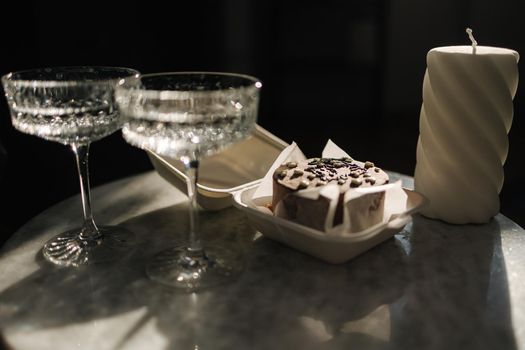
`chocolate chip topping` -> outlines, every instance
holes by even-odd
[[[310,182],[306,180],[301,180],[301,182],[299,184],[298,188],[301,189],[307,188],[310,184]]]
[[[376,181],[377,180],[373,177],[367,177],[366,179],[365,177],[365,182],[370,183],[372,185],[374,185]]]
[[[346,157],[337,159],[325,158],[317,158],[296,162],[286,162],[274,172],[274,181],[292,191],[308,188],[323,186],[330,182],[338,184],[342,192],[354,187],[364,187],[384,184],[388,182],[388,175],[374,166],[372,162],[360,162]],[[365,180],[373,178],[367,170],[374,168],[374,180]]]
[[[352,187],[358,187],[362,185],[362,181],[358,179],[352,179],[350,185]]]
[[[277,175],[279,179],[282,179],[286,177],[287,176],[287,172],[286,170],[282,170],[278,172]]]
[[[292,178],[294,178],[302,176],[304,173],[303,171],[298,169],[294,169],[292,176]]]

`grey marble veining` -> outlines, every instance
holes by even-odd
[[[248,226],[241,213],[232,208],[220,212],[204,213],[202,227],[206,241],[222,240],[246,256],[245,271],[236,282],[195,294],[180,293],[150,281],[144,275],[144,264],[153,253],[183,238],[187,223],[185,197],[152,172],[94,189],[95,218],[101,223],[119,223],[137,234],[142,242],[129,256],[111,265],[98,265],[74,269],[55,268],[43,260],[39,253],[42,243],[57,233],[80,222],[80,205],[78,197],[71,198],[49,209],[22,227],[0,252],[0,329],[6,343],[16,349],[367,349],[525,349],[525,239],[524,230],[500,214],[488,225],[455,226],[418,217],[398,235],[346,264],[330,265],[261,237]],[[404,177],[405,184],[410,185],[410,178]]]

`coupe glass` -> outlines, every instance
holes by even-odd
[[[2,82],[11,114],[12,124],[19,131],[71,146],[75,154],[80,181],[81,194],[84,218],[82,227],[71,230],[56,236],[45,244],[42,251],[45,258],[55,264],[65,266],[76,266],[108,261],[117,259],[133,244],[134,235],[116,226],[97,226],[94,221],[91,209],[88,169],[89,144],[106,136],[121,128],[122,124],[118,114],[114,97],[114,91],[117,85],[128,86],[139,84],[139,73],[133,69],[106,67],[57,67],[10,73],[2,77]]]
[[[168,249],[156,255],[146,268],[147,275],[154,280],[167,285],[183,288],[192,291],[221,283],[236,275],[242,268],[242,260],[239,254],[231,251],[217,243],[210,245],[203,244],[199,234],[196,197],[196,185],[198,178],[199,160],[247,137],[253,130],[256,121],[260,87],[263,85],[255,78],[243,75],[223,73],[195,72],[182,72],[142,75],[140,88],[126,87],[118,88],[116,93],[118,105],[126,119],[123,129],[124,138],[132,145],[172,158],[179,159],[184,165],[188,179],[189,215],[190,221],[188,239],[186,244]]]

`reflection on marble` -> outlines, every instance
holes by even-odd
[[[39,248],[51,235],[74,225],[80,210],[79,198],[72,198],[51,208],[28,223],[3,247],[0,257],[0,328],[7,343],[15,349],[376,349],[525,349],[525,288],[521,277],[525,271],[525,243],[523,230],[502,215],[486,225],[454,226],[418,217],[398,235],[346,264],[330,265],[261,237],[249,227],[240,213],[233,208],[218,212],[204,213],[202,227],[207,241],[221,240],[246,255],[246,270],[234,283],[195,294],[181,293],[150,281],[144,275],[144,262],[156,252],[183,239],[187,223],[185,197],[152,172],[94,189],[95,213],[99,222],[121,224],[139,234],[142,244],[126,258],[111,265],[97,265],[74,269],[57,268],[46,263],[39,254]]]

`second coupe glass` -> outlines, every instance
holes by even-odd
[[[233,252],[217,243],[210,245],[202,243],[198,228],[196,193],[196,183],[198,178],[199,160],[247,137],[253,130],[256,120],[260,89],[262,85],[257,79],[249,76],[224,73],[186,72],[143,75],[141,79],[141,88],[118,88],[116,94],[118,104],[126,120],[123,130],[124,138],[131,144],[171,158],[179,159],[185,166],[188,179],[189,211],[190,225],[187,245],[175,247],[157,254],[145,269],[150,278],[164,284],[192,291],[221,283],[236,275],[241,270],[242,262],[237,252]]]

